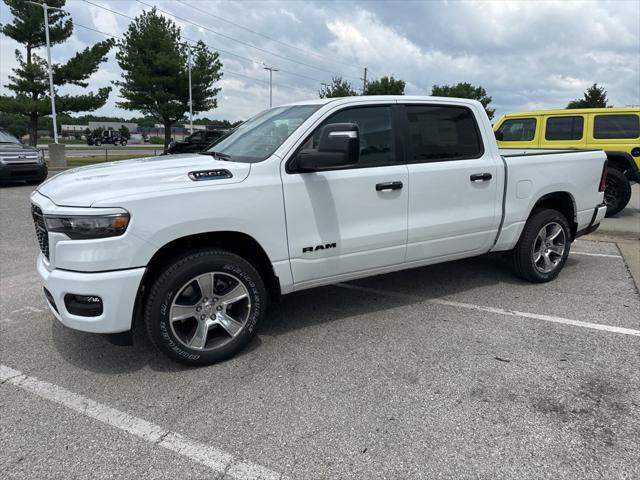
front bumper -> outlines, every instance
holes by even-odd
[[[13,181],[42,181],[48,176],[48,170],[46,164],[42,163],[18,164],[6,164],[0,163],[0,181],[6,182]]]
[[[79,272],[56,269],[49,270],[44,256],[40,253],[37,263],[37,270],[44,288],[50,293],[50,298],[46,295],[48,304],[55,317],[64,325],[70,328],[82,331],[96,333],[117,333],[131,330],[135,301],[141,280],[145,272],[145,267],[131,269],[93,273],[87,272]],[[101,315],[92,317],[73,315],[67,311],[64,298],[67,293],[78,295],[97,296],[102,299],[103,311]]]

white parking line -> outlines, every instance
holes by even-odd
[[[610,258],[616,258],[620,259],[624,258],[620,255],[608,254],[603,254],[587,252],[572,251],[574,250],[570,251],[570,254],[582,255],[587,256],[601,257]]]
[[[509,316],[526,318],[592,329],[640,337],[640,330],[595,323],[581,321],[558,317],[498,308],[438,299],[425,299],[419,296],[363,287],[341,283],[334,285],[344,288],[394,297],[419,301],[435,304],[486,312]]]
[[[21,372],[0,364],[0,384],[10,384],[50,401],[55,402],[79,413],[134,435],[148,442],[170,450],[212,469],[222,477],[240,480],[270,480],[285,479],[282,475],[259,465],[248,462],[208,445],[187,438],[177,433],[165,430],[160,426],[99,403],[58,386],[26,375]]]

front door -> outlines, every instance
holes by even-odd
[[[299,286],[325,283],[330,279],[359,272],[402,263],[405,255],[407,230],[408,186],[408,167],[397,162],[391,105],[363,107],[347,108],[331,115],[306,142],[317,142],[320,128],[329,123],[355,123],[359,126],[360,154],[358,162],[352,167],[319,172],[282,172],[289,250],[294,282]]]

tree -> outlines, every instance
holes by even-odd
[[[119,133],[124,139],[128,140],[131,138],[131,134],[130,131],[127,126],[123,124],[124,125],[121,125],[119,129]]]
[[[120,96],[123,100],[117,103],[119,107],[152,116],[164,126],[164,144],[166,148],[171,140],[171,126],[182,120],[189,109],[188,68],[187,64],[188,46],[181,41],[181,29],[172,21],[161,15],[154,8],[135,18],[119,43],[120,48],[116,54],[117,61],[122,71],[122,81],[113,82],[120,87]],[[200,40],[192,49],[192,74],[193,114],[217,108],[217,94],[221,89],[213,86],[221,77],[221,63],[217,52],[212,52]]]
[[[607,93],[604,87],[600,87],[595,83],[585,91],[582,99],[577,99],[572,101],[567,105],[566,109],[591,108],[604,108],[608,106],[607,101]]]
[[[338,76],[336,77],[332,77],[332,80],[330,84],[323,84],[322,89],[318,92],[320,98],[330,98],[352,96],[358,95],[357,94],[349,82],[345,80],[344,81],[342,77]]]
[[[487,107],[492,102],[492,97],[488,96],[486,90],[481,86],[475,87],[469,83],[465,82],[461,82],[454,85],[433,85],[431,95],[435,96],[464,98],[478,100],[483,106],[489,119],[493,118],[495,110]]]
[[[27,3],[22,0],[4,0],[14,18],[13,23],[4,25],[0,28],[3,34],[13,39],[24,46],[25,53],[15,50],[18,65],[9,77],[9,83],[4,86],[15,93],[15,97],[0,94],[0,111],[28,116],[29,122],[30,144],[37,145],[38,119],[51,114],[51,106],[47,63],[43,58],[34,53],[35,49],[45,46],[45,37],[43,11],[42,7]],[[78,52],[65,63],[53,65],[53,82],[56,87],[72,84],[86,88],[89,84],[85,81],[98,70],[99,64],[106,60],[106,55],[114,43],[110,38]],[[56,95],[56,109],[58,113],[88,111],[92,111],[104,105],[112,88],[99,88],[96,94],[92,92],[79,95]],[[69,38],[73,31],[73,25],[66,12],[59,10],[49,10],[49,32],[51,45],[60,44]],[[64,6],[66,0],[47,0],[49,6],[59,8]]]
[[[395,79],[393,76],[389,77],[385,76],[378,79],[367,82],[364,93],[364,95],[404,95],[405,82],[403,80]]]

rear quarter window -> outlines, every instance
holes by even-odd
[[[640,137],[640,116],[632,114],[613,114],[609,115],[596,115],[594,119],[594,131],[593,135],[595,139],[634,139]]]

